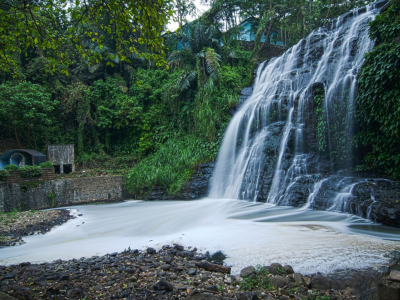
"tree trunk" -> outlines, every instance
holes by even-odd
[[[22,149],[19,139],[17,133],[16,125],[14,125],[14,131],[17,142],[20,149]]]

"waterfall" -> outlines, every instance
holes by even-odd
[[[311,174],[331,173],[338,161],[351,161],[352,123],[353,102],[356,95],[356,77],[362,65],[364,54],[372,49],[373,43],[368,36],[368,24],[379,12],[377,3],[367,7],[352,11],[336,19],[329,25],[315,30],[309,35],[279,57],[263,63],[258,67],[253,88],[253,93],[238,110],[230,122],[223,140],[211,183],[210,198],[228,198],[267,202],[275,204],[288,204],[288,191],[299,182],[306,181],[315,185]],[[319,106],[313,99],[319,91],[325,100]],[[320,120],[315,120],[315,109],[320,109]],[[320,152],[321,146],[326,148],[324,156]],[[323,132],[323,138],[317,136],[319,132]],[[315,128],[324,123],[324,128]]]

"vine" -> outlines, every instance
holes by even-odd
[[[367,168],[383,172],[395,179],[400,179],[400,140],[400,68],[400,0],[393,0],[389,8],[370,23],[370,37],[377,40],[373,50],[365,55],[365,62],[357,78],[357,85],[360,93],[356,101],[356,113],[359,132],[356,144],[364,146],[367,153],[364,159]]]

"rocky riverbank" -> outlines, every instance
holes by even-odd
[[[142,251],[129,249],[123,252],[66,261],[58,260],[51,263],[33,264],[26,262],[18,265],[0,266],[0,290],[17,299],[234,299],[238,300],[251,299],[314,299],[377,299],[379,283],[391,284],[390,277],[383,277],[398,267],[400,253],[392,252],[391,267],[384,267],[379,271],[374,269],[340,272],[326,276],[321,274],[303,275],[295,272],[291,266],[275,263],[265,267],[246,267],[237,275],[231,275],[231,268],[219,262],[211,261],[216,256],[211,257],[208,253],[202,254],[192,247],[186,248],[180,245],[164,246],[158,251],[152,248]],[[397,298],[380,298],[379,299],[397,299]]]
[[[70,210],[62,210],[31,211],[21,212],[13,212],[0,215],[0,246],[13,246],[23,244],[23,237],[35,234],[43,234],[51,230],[53,227],[58,226],[75,217],[70,214]]]

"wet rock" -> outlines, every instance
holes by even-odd
[[[61,271],[58,275],[58,279],[61,280],[68,280],[70,279],[70,275],[62,272]]]
[[[309,287],[311,286],[311,277],[307,275],[302,277],[304,278],[303,279],[306,286]]]
[[[329,280],[322,275],[315,275],[317,276],[313,276],[311,280],[311,288],[313,289],[322,290],[326,290],[331,288],[331,284]]]
[[[159,267],[164,271],[169,271],[171,268],[171,266],[167,264],[164,264]]]
[[[148,249],[147,247],[147,253],[150,254],[155,254],[158,252],[153,248],[149,247]]]
[[[240,276],[243,277],[247,277],[253,274],[255,274],[255,270],[256,271],[254,267],[253,266],[250,266],[243,268],[240,273]]]
[[[304,282],[303,275],[299,273],[294,273],[293,276],[293,278],[296,284],[301,286],[302,284],[303,286]]]
[[[281,264],[277,263],[272,263],[268,268],[269,272],[274,275],[282,274],[284,272],[283,270],[283,266]]]
[[[235,295],[237,300],[259,300],[259,296],[258,298],[257,293],[249,292],[245,292],[243,293],[238,293]]]
[[[206,289],[210,291],[214,291],[217,292],[218,291],[218,287],[215,285],[211,286],[208,286]]]
[[[389,300],[400,299],[400,283],[398,282],[392,282],[385,280],[384,280],[379,283],[378,284],[378,299],[381,300]]]
[[[284,267],[283,265],[283,270],[284,270],[286,274],[294,274],[294,272],[293,268],[289,265],[285,265]]]
[[[188,270],[188,275],[193,276],[197,274],[197,270],[193,268],[192,268]]]
[[[218,264],[213,264],[206,262],[196,262],[195,264],[197,267],[206,269],[206,270],[218,272],[230,274],[231,272],[231,268],[226,266],[216,265]]]
[[[10,272],[6,274],[3,276],[3,279],[11,279],[17,276],[18,275],[14,272]]]
[[[73,289],[68,292],[68,296],[71,298],[79,298],[84,297],[85,293],[84,292],[81,288],[75,288]]]
[[[162,290],[169,291],[173,291],[174,287],[175,286],[171,283],[164,280],[161,280],[159,281],[153,285],[154,289],[160,291],[164,291]]]
[[[280,276],[274,276],[276,277],[271,277],[270,280],[271,284],[276,288],[282,288],[286,286],[290,283],[288,279],[284,277]]]

